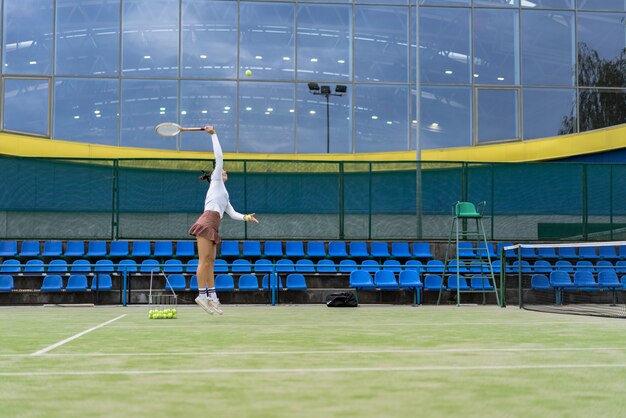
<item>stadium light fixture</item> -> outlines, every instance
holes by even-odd
[[[345,95],[347,92],[347,85],[336,85],[334,94],[331,90],[331,87],[328,85],[324,85],[320,86],[317,82],[309,82],[308,87],[311,94],[317,95],[321,95],[325,96],[326,100],[326,125],[327,153],[330,153],[330,96],[337,96],[339,97]]]

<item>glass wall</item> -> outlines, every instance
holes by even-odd
[[[233,1],[229,0],[2,0],[2,84],[1,130],[79,142],[171,150],[210,151],[210,145],[202,133],[186,133],[170,140],[156,136],[153,127],[168,120],[192,127],[212,122],[221,134],[226,152],[267,153],[358,153],[476,146],[483,143],[524,141],[597,129],[626,122],[626,2],[622,0],[368,0]]]

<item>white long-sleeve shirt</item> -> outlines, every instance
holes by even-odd
[[[216,134],[212,134],[211,137],[216,163],[215,168],[212,173],[210,185],[206,195],[204,207],[204,211],[217,211],[222,219],[224,212],[226,212],[233,220],[244,220],[244,215],[235,211],[229,201],[229,196],[222,178],[223,164],[223,153],[218,138]]]

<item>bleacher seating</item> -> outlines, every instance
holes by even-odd
[[[129,255],[129,241],[112,241],[110,244],[109,253],[109,257],[119,257],[117,258],[126,257]]]
[[[373,279],[370,273],[364,270],[356,270],[350,273],[349,286],[356,289],[367,289],[372,290],[376,288],[374,284]]]
[[[166,282],[164,288],[166,290],[181,291],[186,289],[186,280],[184,274],[171,274],[167,276]]]
[[[369,258],[370,254],[367,248],[367,243],[362,241],[352,241],[349,246],[349,256],[353,258]]]
[[[51,274],[53,275],[48,275],[44,277],[42,285],[40,289],[41,292],[60,292],[63,288],[63,281],[60,275]]]
[[[87,248],[86,257],[92,258],[103,257],[107,256],[107,245],[105,241],[89,241]]]
[[[108,291],[112,290],[112,280],[110,275],[106,274],[96,274],[92,280],[91,291]]]
[[[257,277],[251,274],[244,274],[239,277],[238,284],[238,289],[241,291],[259,291],[259,285]]]
[[[62,241],[45,241],[43,246],[43,250],[41,254],[44,257],[60,257],[62,254]]]
[[[264,245],[264,249],[263,253],[264,257],[277,258],[283,257],[284,253],[283,254],[282,242],[278,241],[266,241]]]
[[[261,252],[261,245],[259,241],[244,241],[243,244],[242,253],[242,257],[255,258],[261,257],[262,253]]]
[[[177,241],[176,246],[175,253],[175,257],[180,258],[185,258],[194,257],[196,254],[195,247],[195,243],[192,241]]]
[[[287,290],[306,290],[307,288],[305,277],[301,274],[297,273],[292,273],[287,276],[286,281],[286,286]]]
[[[88,283],[85,275],[80,274],[76,275],[77,274],[72,274],[68,279],[67,285],[65,289],[68,292],[83,292],[87,290]]]
[[[372,242],[370,246],[370,252],[372,257],[381,258],[387,258],[391,256],[387,242]]]
[[[409,244],[406,242],[393,242],[391,245],[391,256],[395,258],[411,258],[412,256],[411,252],[410,251]]]
[[[234,279],[232,275],[226,274],[220,274],[215,277],[215,288],[216,292],[227,291],[235,291]],[[196,282],[196,286],[194,289],[198,287]]]
[[[167,257],[173,257],[173,245],[172,241],[166,241],[156,241],[154,245],[154,257],[158,257],[162,258]]]
[[[240,256],[239,243],[238,241],[230,241],[226,240],[221,242],[221,249],[220,256],[227,258],[236,258]]]
[[[374,276],[374,285],[378,288],[382,290],[398,290],[398,283],[393,272],[388,270],[377,270]]]
[[[299,273],[308,273],[310,274],[315,273],[315,266],[312,260],[308,259],[300,259],[296,261],[295,266],[295,271]]]
[[[23,241],[21,247],[20,253],[18,255],[20,258],[37,257],[40,255],[40,245],[39,241]]]
[[[17,255],[17,241],[0,241],[0,257],[13,257]]]
[[[305,257],[304,246],[302,241],[287,241],[285,247],[285,256],[292,258],[300,258]]]
[[[320,241],[309,241],[307,244],[307,256],[311,258],[325,258],[327,255],[324,243]]]
[[[16,274],[21,272],[21,264],[19,260],[9,259],[8,260],[4,260],[0,266],[0,273],[3,274]]]
[[[0,292],[9,292],[13,290],[14,288],[14,280],[12,276],[4,274],[0,274]]]
[[[85,253],[85,245],[84,241],[68,241],[65,248],[64,257],[82,257]]]
[[[346,243],[342,241],[331,241],[328,245],[328,256],[334,259],[340,259],[348,257],[348,254],[346,248]]]

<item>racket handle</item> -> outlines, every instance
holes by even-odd
[[[194,127],[190,128],[181,128],[181,131],[201,131],[205,130],[204,127]]]

